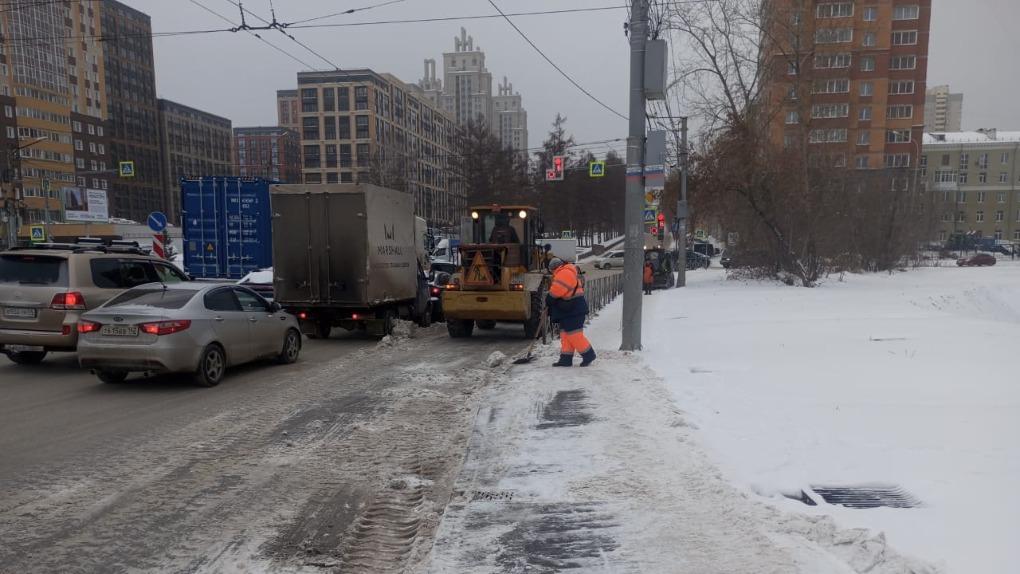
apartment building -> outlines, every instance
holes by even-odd
[[[278,181],[282,183],[302,183],[300,150],[301,142],[299,134],[295,131],[281,127],[271,126],[267,127],[242,127],[233,129],[234,141],[233,147],[235,171],[240,177],[259,177]]]
[[[300,104],[300,127],[304,183],[360,183],[373,182],[414,193],[416,213],[435,225],[451,225],[459,221],[465,205],[465,191],[453,171],[455,120],[430,101],[418,86],[408,85],[391,75],[377,73],[367,68],[346,71],[302,72],[297,75]]]
[[[300,104],[297,90],[277,90],[277,99],[278,126],[298,132],[300,127]]]
[[[771,48],[773,63],[770,78],[770,100],[777,110],[771,136],[776,145],[806,145],[809,155],[839,166],[867,169],[916,167],[923,136],[931,5],[931,0],[886,0],[840,1],[773,0],[771,8],[775,40]]]
[[[948,84],[928,89],[926,94],[925,109],[925,120],[926,132],[958,132],[962,130],[962,112],[964,95],[960,93],[951,93]]]
[[[163,195],[166,199],[165,211],[172,222],[179,223],[181,210],[180,179],[187,177],[218,176],[233,176],[232,129],[231,120],[166,99],[158,99],[160,150],[165,178]]]
[[[18,223],[56,222],[63,220],[62,189],[77,185],[76,172],[87,171],[76,167],[78,139],[72,132],[72,123],[77,121],[103,131],[107,92],[104,83],[103,47],[96,37],[101,27],[100,8],[91,2],[34,2],[26,0],[12,0],[0,14],[0,83],[2,113],[0,141],[5,169],[3,200],[7,216],[3,236],[5,244],[12,240]],[[77,41],[59,41],[72,35],[79,36]],[[88,183],[99,187],[101,182],[90,178]],[[50,37],[53,41],[38,41]]]
[[[521,93],[513,91],[513,86],[504,75],[503,81],[498,87],[498,95],[493,97],[494,119],[493,127],[504,147],[517,150],[527,157],[528,139],[527,112],[523,107]]]
[[[109,206],[111,215],[141,222],[145,222],[150,212],[166,210],[169,205],[162,171],[163,167],[160,156],[159,117],[156,93],[151,21],[148,15],[115,0],[101,0],[97,3],[77,0],[73,3],[100,7],[102,19],[104,72],[105,82],[109,95],[106,101],[109,123],[110,165],[115,166],[122,161],[134,162],[134,177],[126,178],[115,177],[110,180]]]
[[[938,240],[944,241],[954,234],[964,233],[984,237],[1020,242],[1020,131],[1007,132],[991,129],[972,132],[938,132],[925,135],[921,164],[921,171],[941,216]]]

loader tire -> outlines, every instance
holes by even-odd
[[[537,338],[545,329],[547,326],[542,324],[542,314],[545,304],[545,300],[544,293],[533,293],[531,297],[531,316],[524,324],[525,337],[530,340]]]
[[[450,319],[446,321],[449,334],[452,338],[466,338],[471,336],[475,325],[473,320],[460,320]]]
[[[478,329],[485,330],[490,330],[495,329],[496,325],[496,321],[488,320],[484,320],[480,321],[476,321],[476,325]]]

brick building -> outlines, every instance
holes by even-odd
[[[181,210],[180,179],[186,177],[219,176],[234,176],[232,146],[232,127],[229,119],[165,99],[158,99],[159,129],[165,184],[163,195],[166,199],[165,210],[172,223],[179,223]]]
[[[297,132],[285,128],[268,126],[270,127],[248,127],[234,128],[233,163],[237,174],[242,177],[258,177],[280,181],[282,183],[301,183],[301,177],[300,138]]]

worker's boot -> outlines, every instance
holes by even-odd
[[[586,367],[590,365],[596,358],[596,354],[593,348],[588,348],[590,349],[581,355],[582,361],[580,364],[581,367]]]
[[[552,365],[554,367],[569,367],[573,366],[573,354],[560,354],[560,360]]]

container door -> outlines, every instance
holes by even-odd
[[[325,234],[328,238],[328,249],[323,249],[323,295],[332,303],[358,307],[366,305],[368,275],[369,271],[365,257],[370,246],[366,242],[366,224],[364,195],[356,193],[331,193],[321,195],[324,205],[323,213],[325,217],[323,223]]]
[[[274,298],[282,303],[317,303],[319,254],[315,250],[316,246],[314,238],[320,227],[323,217],[318,204],[322,201],[312,194],[285,193],[276,196],[274,202],[274,212],[280,216],[271,219],[277,241],[273,242],[274,276]]]
[[[271,216],[270,207],[266,184],[260,180],[242,180],[238,178],[225,179],[223,188],[225,219],[223,227],[226,256],[226,270],[228,278],[239,279],[249,272],[272,265],[270,259],[267,255],[267,248],[271,243],[271,233],[267,224]]]
[[[216,182],[211,178],[203,178],[182,183],[184,219],[184,237],[185,267],[188,272],[198,277],[221,277],[225,271],[221,265],[221,243],[219,225],[222,215],[221,203],[217,201]]]

